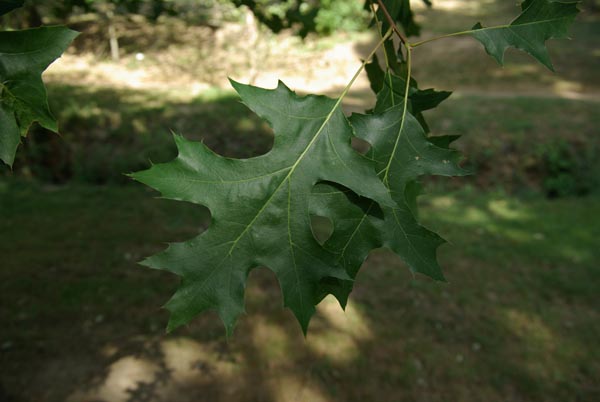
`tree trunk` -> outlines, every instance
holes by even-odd
[[[108,30],[110,50],[113,61],[120,61],[120,55],[118,39],[116,28],[114,24],[114,12],[111,10],[107,10],[106,14],[108,25]]]

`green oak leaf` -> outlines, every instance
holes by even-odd
[[[0,16],[1,16],[15,9],[22,7],[24,3],[24,0],[0,0]]]
[[[508,47],[515,47],[528,53],[548,68],[554,71],[545,43],[550,38],[568,38],[568,29],[578,13],[578,2],[569,2],[554,0],[527,0],[522,3],[522,13],[508,25],[489,27],[485,27],[480,23],[476,24],[469,33],[484,45],[486,52],[496,59],[498,63],[503,64],[504,54]]]
[[[405,95],[406,83],[406,79],[397,75],[390,71],[384,72],[379,63],[377,56],[375,55],[370,63],[366,64],[365,69],[370,82],[371,88],[377,95],[377,102],[374,111],[376,113],[380,113],[394,106],[403,101]],[[437,91],[433,89],[419,89],[417,81],[411,77],[408,96],[409,100],[409,110],[417,119],[421,124],[427,133],[429,129],[422,112],[436,107],[450,96],[453,92],[445,91]]]
[[[0,116],[2,120],[0,124],[0,159],[10,166],[13,162],[16,150],[20,142],[20,137],[25,136],[31,124],[36,121],[42,126],[57,133],[57,124],[48,107],[46,90],[41,75],[48,66],[61,55],[78,33],[65,27],[57,26],[55,27],[46,27],[17,31],[0,32]]]
[[[416,117],[423,112],[434,108],[449,97],[453,93],[448,91],[437,91],[431,88],[423,90],[418,88],[417,82],[413,79],[411,79],[408,96],[410,112]],[[406,79],[398,76],[388,71],[385,75],[383,86],[377,95],[377,102],[374,111],[376,113],[382,112],[402,102],[405,95]]]
[[[416,179],[407,183],[405,193],[405,197],[407,204],[416,220],[419,220],[419,214],[417,202],[419,196],[422,195],[422,184]],[[427,137],[427,140],[434,145],[440,148],[450,149],[450,145],[461,137],[460,135],[443,135],[439,136],[431,136]],[[463,170],[462,175],[471,173],[468,170]]]
[[[336,256],[325,249],[315,240],[311,228],[309,205],[312,187],[318,182],[327,181],[340,184],[363,196],[389,207],[395,205],[386,188],[378,178],[373,163],[351,148],[352,129],[340,106],[341,101],[314,95],[299,97],[280,82],[276,89],[269,90],[232,82],[233,86],[248,107],[270,123],[275,133],[274,147],[267,154],[249,159],[231,159],[215,154],[202,143],[188,141],[179,136],[175,137],[179,153],[175,160],[132,174],[133,178],[161,192],[164,197],[205,205],[212,213],[212,225],[196,238],[182,243],[171,244],[167,250],[142,262],[149,267],[171,271],[182,277],[181,286],[165,307],[170,311],[169,331],[185,323],[204,310],[216,310],[230,335],[239,316],[244,312],[244,290],[249,271],[256,266],[266,266],[276,274],[281,287],[285,306],[292,310],[305,333],[318,301],[319,282],[324,278],[350,279],[342,266],[336,264]]]
[[[338,260],[346,269],[352,280],[371,250],[382,247],[389,248],[403,259],[414,272],[419,272],[437,280],[445,280],[436,257],[436,249],[445,242],[441,237],[420,225],[416,219],[416,198],[420,190],[416,179],[424,175],[440,175],[449,176],[464,175],[468,173],[458,166],[460,155],[457,151],[437,146],[427,138],[419,122],[400,104],[381,113],[368,115],[354,114],[349,118],[357,136],[372,144],[367,156],[375,161],[380,177],[396,203],[393,207],[379,206],[372,201],[340,189],[339,185],[322,183],[315,187],[310,213],[332,219],[334,227],[333,233],[323,246],[337,255]],[[327,278],[322,281],[321,297],[331,292],[344,306],[352,289],[353,282],[337,278]],[[446,145],[440,140],[441,145]]]
[[[369,81],[371,90],[376,94],[382,89],[384,85],[385,75],[385,71],[381,68],[377,54],[374,54],[371,59],[371,61],[365,64],[365,72],[367,73],[367,77]]]

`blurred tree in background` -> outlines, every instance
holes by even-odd
[[[243,17],[234,9],[245,6],[254,14],[258,21],[275,33],[290,28],[302,37],[312,33],[323,35],[331,34],[335,31],[356,31],[365,29],[368,14],[364,9],[368,8],[369,0],[363,4],[360,0],[183,0],[67,0],[63,1],[53,0],[41,3],[29,0],[24,8],[10,17],[3,20],[3,25],[20,29],[39,26],[45,23],[71,24],[90,14],[103,21],[106,26],[113,60],[119,60],[120,56],[116,17],[143,16],[147,22],[156,22],[160,16],[174,16],[192,25],[206,25],[217,29],[220,21],[234,20],[241,21]],[[405,8],[410,6],[407,0]]]
[[[295,29],[298,34],[303,37],[312,32],[316,32],[320,34],[330,34],[335,30],[350,31],[364,29],[367,15],[359,1],[329,0],[274,0],[232,0],[236,6],[247,6],[255,15],[260,22],[276,33],[289,28]]]
[[[337,40],[356,40],[343,32],[365,30],[369,25],[367,8],[371,2],[367,0],[53,0],[43,1],[25,0],[26,7],[0,18],[4,27],[21,29],[46,24],[65,24],[82,33],[67,53],[91,68],[81,70],[90,76],[105,68],[108,75],[136,71],[151,72],[148,80],[169,77],[163,88],[173,88],[172,76],[218,87],[224,71],[233,76],[244,75],[252,83],[263,69],[276,68],[296,70],[298,65],[316,65],[318,59],[307,55],[318,46],[327,46]],[[156,118],[156,113],[146,115],[135,108],[112,110],[115,95],[105,91],[107,100],[94,96],[94,105],[88,105],[85,90],[79,99],[61,85],[72,85],[74,81],[66,79],[60,84],[54,81],[49,91],[59,94],[49,99],[61,125],[62,138],[50,134],[34,125],[13,172],[56,182],[78,179],[91,182],[124,181],[121,172],[144,168],[148,159],[162,160],[170,157],[171,144],[161,136],[175,126],[168,117]],[[548,195],[581,194],[593,187],[589,166],[593,163],[594,148],[587,154],[579,142],[571,140],[561,145],[536,146],[526,153],[524,145],[519,145],[519,160],[527,154],[530,161],[523,174],[505,173],[498,181],[506,184],[513,175],[516,182],[527,182],[532,174]],[[383,0],[406,35],[419,35],[421,28],[413,19],[416,6],[431,5],[427,0]],[[445,29],[445,21],[460,27],[462,23],[436,17],[446,12],[440,0],[429,12],[420,14],[424,33]],[[600,0],[583,0],[585,15],[595,18]],[[491,171],[488,157],[474,158],[471,162]],[[283,43],[281,38],[292,38],[298,50],[279,48]],[[185,118],[178,115],[175,128],[194,133],[194,126],[183,129]],[[580,36],[593,37],[590,25],[580,25]],[[301,46],[293,35],[312,35]],[[469,81],[468,75],[456,72],[451,79]],[[125,154],[120,158],[106,158],[116,150]],[[118,67],[107,60],[110,56],[121,59]],[[509,10],[514,6],[499,2],[499,10]],[[316,36],[331,35],[318,45]],[[569,79],[576,83],[580,78],[574,73]],[[570,51],[577,54],[579,40]],[[588,55],[581,65],[592,64]],[[270,31],[283,32],[281,36],[272,35]],[[144,132],[138,136],[128,136],[132,132]],[[570,53],[563,58],[574,60]],[[435,76],[434,66],[428,75]],[[453,67],[445,72],[459,71]]]
[[[41,2],[29,0],[25,2],[25,7],[29,13],[33,12],[53,20],[57,20],[67,22],[71,16],[83,13],[102,13],[111,8],[115,13],[124,14],[139,14],[151,19],[156,20],[160,15],[174,13],[173,2],[166,0],[66,0],[64,1],[52,0]]]
[[[52,0],[43,3],[27,1],[21,14],[17,13],[17,18],[7,20],[21,28],[39,26],[44,22],[42,16],[46,17],[50,23],[59,22],[64,24],[69,23],[70,17],[83,14],[92,13],[101,18],[107,24],[111,54],[113,60],[119,60],[119,47],[115,21],[115,15],[140,15],[151,21],[156,21],[161,15],[166,14],[174,15],[175,11],[172,2],[164,0],[70,0],[60,1]]]
[[[105,15],[109,13],[117,15],[140,15],[153,22],[163,15],[177,16],[192,24],[206,24],[212,17],[224,14],[232,14],[233,7],[246,7],[254,13],[258,20],[274,32],[279,32],[284,29],[293,28],[302,36],[312,32],[323,34],[331,34],[334,30],[349,31],[363,29],[368,14],[364,10],[364,3],[359,0],[203,0],[70,0],[61,1],[52,0],[41,3],[29,0],[24,8],[13,18],[4,20],[4,25],[24,27],[42,25],[42,16],[50,22],[69,23],[72,18],[85,14]]]
[[[43,19],[50,23],[68,23],[75,17],[90,13],[104,16],[108,13],[124,16],[140,15],[151,21],[155,21],[160,17],[166,15],[178,17],[191,24],[207,24],[224,16],[242,21],[241,16],[233,11],[234,7],[247,7],[260,22],[276,33],[290,28],[303,37],[310,33],[330,34],[334,31],[353,31],[365,29],[366,21],[371,0],[67,0],[63,1],[51,0],[43,2],[28,0],[24,9],[8,18],[3,19],[3,25],[22,28],[42,25]],[[414,20],[410,0],[395,1],[385,0],[384,2],[392,15],[401,25],[408,36],[420,34],[420,27]],[[590,12],[597,12],[600,8],[600,0],[582,0],[584,8]],[[433,4],[431,0],[419,0],[429,7]]]

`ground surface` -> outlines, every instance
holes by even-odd
[[[594,378],[600,369],[596,340],[600,334],[597,293],[600,276],[597,268],[600,204],[598,198],[556,200],[515,199],[504,194],[480,194],[475,190],[427,197],[422,215],[453,244],[442,249],[441,260],[451,284],[442,285],[411,276],[405,266],[389,252],[375,252],[364,266],[347,312],[343,314],[335,302],[328,299],[320,306],[306,341],[290,312],[282,310],[278,285],[266,269],[252,273],[247,297],[248,315],[242,318],[234,337],[227,342],[217,316],[207,315],[171,335],[164,335],[165,312],[158,309],[177,283],[170,274],[149,271],[134,264],[142,257],[162,248],[161,241],[187,239],[207,224],[207,212],[198,207],[153,199],[146,189],[78,186],[56,189],[15,184],[2,188],[0,253],[4,256],[0,284],[3,387],[19,401],[319,401],[400,400],[575,401],[594,400],[600,391]]]
[[[175,276],[139,267],[135,262],[163,248],[167,241],[184,241],[207,226],[210,214],[202,207],[156,199],[154,192],[128,182],[121,173],[146,167],[149,159],[162,162],[174,157],[169,129],[203,141],[224,155],[246,157],[267,151],[272,140],[268,126],[251,115],[226,88],[225,74],[271,86],[278,75],[296,90],[338,93],[373,39],[367,36],[311,42],[297,49],[293,38],[262,51],[268,68],[247,72],[252,60],[230,61],[221,53],[218,68],[206,61],[206,54],[181,41],[174,49],[145,50],[145,62],[135,61],[134,51],[118,65],[86,55],[72,55],[48,72],[50,99],[64,130],[58,142],[40,132],[20,152],[15,175],[4,171],[0,186],[0,401],[52,402],[127,401],[319,402],[374,401],[591,401],[600,399],[600,347],[598,240],[600,236],[598,73],[600,24],[594,15],[586,15],[574,26],[573,41],[551,43],[558,74],[547,73],[531,59],[510,53],[504,70],[497,67],[474,41],[462,39],[415,52],[416,73],[421,83],[457,90],[452,100],[428,116],[435,134],[463,134],[457,146],[470,156],[466,163],[480,173],[466,180],[428,182],[430,194],[422,198],[422,219],[452,243],[441,248],[439,256],[450,283],[441,285],[410,274],[404,264],[385,249],[372,253],[362,270],[346,313],[328,298],[320,306],[306,340],[290,313],[283,309],[277,282],[266,268],[252,272],[247,295],[247,312],[229,342],[216,315],[206,315],[172,334],[165,335],[166,312],[160,308],[178,284]],[[467,27],[480,20],[488,24],[506,21],[514,10],[514,2],[487,0],[478,2],[439,0],[432,11],[420,10],[420,19],[429,28],[424,37]],[[344,105],[350,111],[366,107],[372,98],[363,79]]]

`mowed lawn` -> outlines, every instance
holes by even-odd
[[[159,308],[177,287],[177,277],[136,265],[136,261],[163,248],[166,241],[178,241],[194,236],[209,223],[209,213],[202,207],[153,198],[155,194],[139,186],[45,186],[6,180],[0,188],[0,339],[1,395],[7,401],[364,401],[592,401],[600,397],[599,305],[600,271],[598,267],[600,227],[600,197],[548,200],[537,196],[518,199],[500,192],[483,193],[471,188],[422,198],[422,219],[452,243],[441,248],[440,257],[450,283],[442,284],[411,275],[402,261],[383,249],[372,253],[358,277],[355,291],[345,314],[329,297],[321,304],[306,339],[289,311],[283,310],[277,282],[267,269],[258,269],[250,275],[247,297],[248,314],[242,318],[233,337],[227,341],[217,315],[206,315],[169,335],[164,334],[167,313]]]

